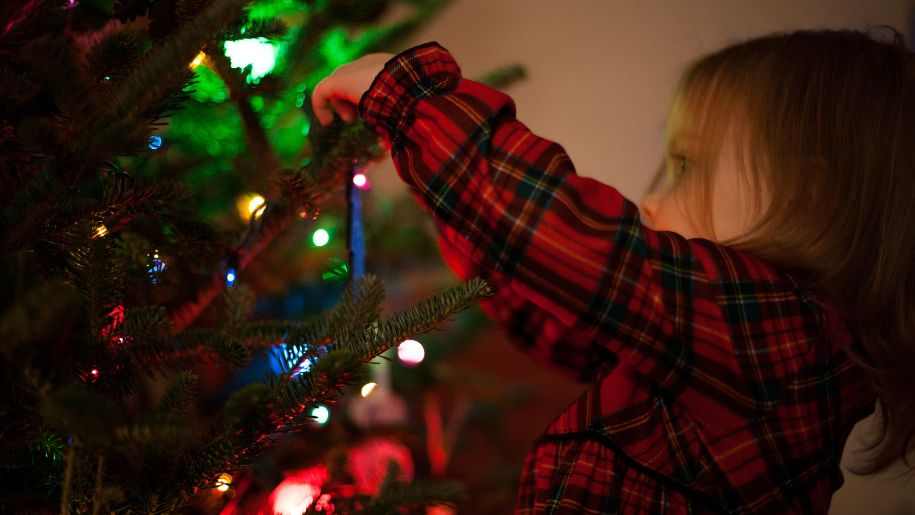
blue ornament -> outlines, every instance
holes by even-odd
[[[153,135],[149,137],[148,144],[148,148],[151,150],[156,150],[160,149],[164,142],[164,138],[159,135]]]
[[[278,374],[289,372],[292,378],[309,371],[318,358],[314,357],[304,357],[307,351],[306,346],[300,345],[290,348],[287,343],[283,342],[276,345],[271,349],[270,359],[271,369]],[[291,366],[294,362],[299,364],[293,369],[287,371],[286,367]]]
[[[156,253],[147,269],[150,281],[153,285],[159,284],[159,274],[165,271],[167,267],[165,262],[158,257],[158,253]]]

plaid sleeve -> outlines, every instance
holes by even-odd
[[[508,95],[462,76],[456,61],[436,41],[411,48],[390,59],[360,100],[359,116],[388,143],[397,170],[421,204],[435,219],[445,260],[463,279],[480,274],[496,288],[496,297],[483,301],[482,307],[531,352],[588,380],[610,356],[656,384],[668,382],[672,373],[689,366],[691,351],[689,339],[673,337],[678,327],[721,317],[721,308],[714,300],[701,261],[718,251],[708,240],[686,240],[675,233],[650,231],[640,223],[638,208],[611,186],[577,174],[568,155],[559,144],[537,136],[516,118],[515,104]]]

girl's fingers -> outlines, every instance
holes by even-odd
[[[330,101],[336,111],[345,122],[350,123],[354,121],[356,116],[356,110],[352,103],[341,98],[331,98]]]
[[[333,113],[328,103],[313,96],[313,111],[319,123],[324,126],[330,123],[333,118]]]
[[[318,83],[312,93],[311,102],[312,100],[312,109],[319,123],[324,126],[332,122],[333,118],[333,113],[327,101],[327,95],[324,90],[326,89],[326,79]]]
[[[332,110],[328,107],[320,106],[314,111],[320,125],[325,126],[331,123],[333,118]]]

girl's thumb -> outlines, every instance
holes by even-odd
[[[333,114],[328,102],[324,101],[319,102],[313,102],[313,109],[315,116],[320,124],[323,126],[330,124],[333,120]]]

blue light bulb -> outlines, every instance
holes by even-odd
[[[160,135],[153,135],[149,137],[148,144],[148,148],[151,150],[157,150],[161,148],[164,142],[164,138]]]

